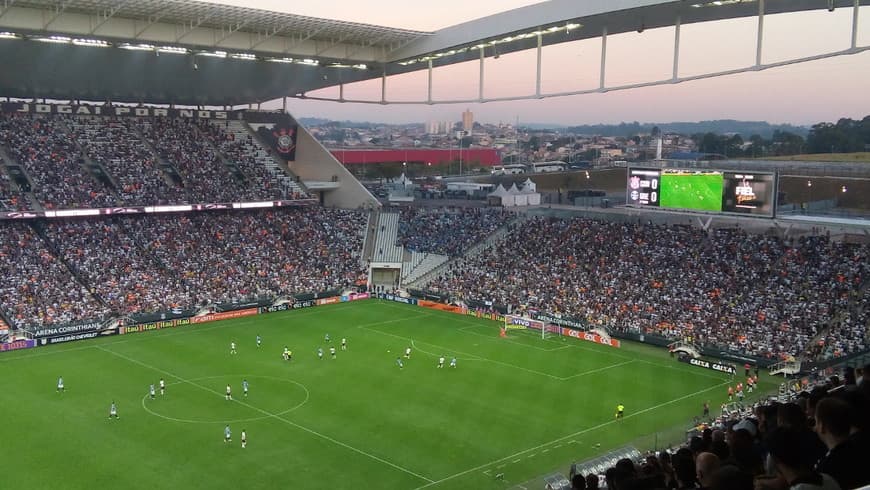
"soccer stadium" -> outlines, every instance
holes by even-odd
[[[0,438],[9,471],[0,478],[1,489],[169,488],[576,489],[852,489],[870,485],[870,418],[870,224],[858,215],[870,205],[868,165],[697,158],[690,163],[662,156],[662,136],[652,137],[650,158],[598,160],[594,166],[555,162],[545,176],[508,162],[496,147],[463,149],[463,131],[454,149],[336,149],[288,110],[288,99],[329,101],[319,90],[335,88],[345,103],[344,85],[382,80],[380,105],[389,108],[387,77],[428,71],[428,96],[419,103],[432,105],[432,70],[464,62],[480,62],[479,102],[500,102],[483,94],[484,59],[537,49],[537,87],[530,100],[584,94],[541,90],[542,47],[602,38],[601,85],[592,92],[631,91],[634,84],[607,86],[604,78],[606,37],[646,29],[675,28],[674,83],[741,73],[741,69],[680,78],[677,67],[681,26],[757,17],[759,50],[764,16],[847,10],[853,16],[851,48],[814,57],[750,66],[749,72],[836,56],[844,62],[869,49],[858,44],[858,13],[868,11],[865,0],[548,1],[431,32],[194,1],[8,0],[0,4],[0,322],[0,402],[6,419]],[[380,164],[402,175],[368,179],[367,164]]]

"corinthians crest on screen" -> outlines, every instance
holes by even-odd
[[[292,119],[288,117],[277,122],[273,125],[266,125],[262,126],[257,130],[263,140],[268,142],[277,154],[286,161],[294,161],[297,143],[298,127]]]

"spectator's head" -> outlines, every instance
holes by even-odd
[[[844,440],[848,438],[852,424],[852,410],[848,403],[838,398],[832,397],[828,397],[821,400],[816,407],[815,412],[815,431],[828,448],[832,449]]]
[[[807,424],[807,420],[803,411],[799,405],[795,403],[779,404],[777,415],[777,425],[781,427],[788,427],[796,429],[805,429]]]
[[[696,473],[697,479],[701,486],[705,488],[709,487],[712,483],[712,475],[720,466],[720,460],[717,455],[709,452],[701,452],[696,459]]]
[[[674,456],[673,461],[674,472],[680,488],[691,488],[696,482],[696,471],[695,464],[689,451],[683,452],[681,450]]]
[[[754,486],[753,475],[740,470],[738,467],[730,465],[721,466],[721,467],[712,474],[711,481],[710,490],[753,490]]]
[[[586,480],[583,475],[578,473],[573,476],[571,480],[571,485],[572,490],[586,490]]]
[[[586,476],[586,490],[599,490],[599,479],[598,475],[594,473],[591,473]]]
[[[786,481],[791,482],[798,477],[809,473],[812,471],[803,452],[802,443],[803,440],[799,431],[792,428],[782,427],[771,432],[766,439],[766,444],[773,464],[776,470]]]

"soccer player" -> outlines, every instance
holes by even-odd
[[[624,407],[621,403],[617,405],[615,418],[618,419],[622,419],[624,415]]]
[[[236,343],[233,341],[232,340],[230,347],[230,353],[233,354],[237,354],[236,347]]]
[[[399,357],[396,358],[396,363],[400,369],[403,369],[403,362],[401,358]]]
[[[110,406],[109,415],[109,419],[112,419],[113,417],[117,419],[119,418],[116,405],[114,401],[112,401]]]
[[[441,357],[440,355],[438,362],[438,366],[437,366],[439,369],[444,367],[443,366],[445,361],[445,357],[442,355]]]
[[[330,350],[331,357],[334,359],[336,358],[336,350],[334,346],[330,346],[329,350]]]
[[[232,442],[231,435],[231,431],[229,425],[226,425],[224,431],[225,438],[224,441],[225,443],[230,442]]]
[[[247,398],[248,394],[249,385],[246,379],[243,379],[242,385],[243,391],[243,396]]]
[[[703,415],[705,418],[709,416],[709,401],[705,401],[703,405]]]
[[[159,382],[160,394],[162,397],[165,393],[165,382],[163,378],[160,378]]]
[[[728,394],[728,398],[729,402],[732,401],[734,392],[733,387],[729,385],[728,388],[727,392]]]
[[[149,389],[150,398],[153,400],[155,399],[155,386],[152,382],[152,384],[150,384]]]
[[[319,359],[322,360],[323,356],[323,350],[322,348],[318,348],[317,353]]]
[[[456,368],[457,364],[457,360],[455,356],[451,358],[450,365],[451,368]]]
[[[246,431],[244,428],[241,432],[241,446],[242,448],[246,448]]]
[[[290,352],[287,346],[285,346],[283,351],[282,356],[284,361],[289,361],[291,356]]]
[[[410,346],[406,348],[404,357],[407,359],[410,359],[411,352],[411,348]]]
[[[57,385],[57,392],[63,393],[64,391],[65,393],[64,382],[62,376],[58,378]]]
[[[261,337],[258,333],[256,336],[256,345],[258,349],[261,347]]]
[[[341,341],[341,350],[346,351],[347,349],[347,343],[346,338],[342,338]]]
[[[226,400],[232,400],[231,390],[231,386],[228,384],[226,387]]]
[[[328,343],[332,340],[330,340],[330,336],[327,332],[325,335],[324,341],[327,343]]]

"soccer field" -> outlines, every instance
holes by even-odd
[[[730,377],[670,360],[665,350],[624,344],[621,350],[568,338],[541,339],[539,334],[511,331],[507,339],[499,338],[496,322],[377,300],[368,300],[13,352],[0,355],[0,406],[4,407],[3,453],[15,469],[2,476],[5,489],[178,488],[324,488],[431,489],[508,488],[551,471],[567,472],[568,464],[626,444],[645,434],[683,424],[699,413],[704,399],[716,408],[723,400]],[[167,384],[166,396],[149,397],[148,387],[163,377]],[[436,369],[436,358],[457,356],[458,368]],[[409,345],[413,351],[400,370],[395,360]],[[619,403],[626,405],[626,418],[614,421],[614,407]],[[110,402],[117,402],[120,419],[108,420]],[[283,362],[281,354],[285,344],[294,353],[291,362]],[[248,447],[242,450],[238,436],[243,429],[248,433]],[[66,392],[55,391],[57,377],[64,377]],[[232,443],[224,443],[224,425],[233,431]],[[234,400],[225,400],[225,385],[232,385]],[[242,379],[250,382],[249,396],[242,396]],[[348,351],[339,350],[342,336],[348,339]],[[231,341],[237,342],[238,354],[229,354]],[[331,344],[338,350],[334,360],[327,350]],[[263,347],[257,350],[255,336],[262,335]],[[317,359],[317,347],[325,348],[324,359]],[[506,481],[494,480],[495,473],[503,473]]]
[[[676,174],[662,173],[661,178],[661,190],[660,203],[661,207],[683,209],[714,211],[722,211],[723,178],[721,174]]]

